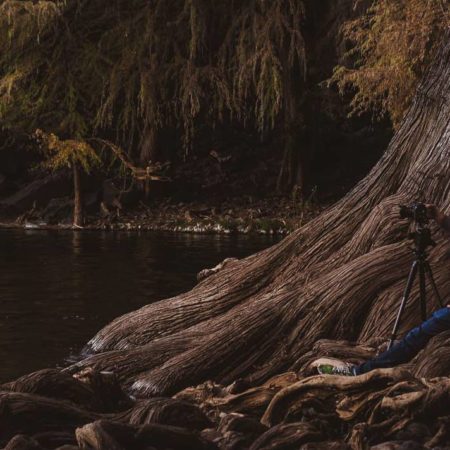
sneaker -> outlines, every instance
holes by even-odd
[[[320,358],[312,363],[312,367],[316,367],[319,374],[335,375],[346,376],[356,376],[355,371],[355,365],[336,359],[332,358]]]

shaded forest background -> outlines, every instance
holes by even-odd
[[[262,198],[312,199],[320,203],[334,201],[364,176],[379,158],[410,103],[418,83],[432,57],[443,29],[448,23],[448,4],[441,0],[341,0],[337,1],[279,0],[212,1],[206,0],[116,0],[107,4],[102,0],[30,1],[0,1],[0,196],[3,213],[15,214],[32,207],[45,207],[52,198],[72,196],[72,180],[92,212],[100,211],[100,204],[117,200],[131,209],[140,201],[153,202],[169,197],[174,201],[236,202],[249,203]]]

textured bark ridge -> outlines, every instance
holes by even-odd
[[[185,387],[210,379],[226,384],[240,377],[251,383],[263,382],[273,375],[288,370],[301,370],[307,354],[317,340],[324,338],[369,342],[375,338],[387,338],[412,259],[411,244],[407,239],[408,222],[399,218],[399,205],[417,200],[435,203],[450,213],[450,105],[450,46],[447,42],[420,88],[410,111],[380,162],[347,196],[326,212],[272,248],[223,268],[203,281],[191,292],[147,306],[117,319],[98,333],[89,344],[85,352],[94,354],[70,369],[75,372],[86,367],[114,371],[125,385],[137,396],[172,394]],[[450,263],[447,256],[449,244],[441,232],[433,227],[433,233],[438,245],[430,251],[430,260],[442,295],[445,299],[450,291]],[[412,301],[406,312],[405,329],[417,323],[420,311]],[[429,311],[436,306],[430,294]]]
[[[277,245],[251,257],[224,265],[190,292],[145,307],[115,320],[96,335],[86,348],[85,359],[63,371],[43,371],[0,387],[0,442],[8,449],[72,448],[103,449],[292,449],[307,449],[426,448],[449,446],[450,332],[432,339],[427,347],[406,367],[378,370],[356,378],[313,376],[309,365],[317,356],[330,355],[358,362],[374,355],[376,343],[388,337],[412,258],[410,244],[406,239],[408,223],[399,218],[398,205],[416,200],[435,203],[450,214],[450,38],[447,34],[442,48],[401,127],[378,165],[340,202]],[[437,229],[432,229],[438,245],[430,251],[430,259],[442,297],[450,295],[449,242]],[[404,323],[405,330],[420,321],[418,303],[413,301],[407,308]],[[436,306],[430,294],[429,311]],[[135,396],[129,399],[121,389]]]

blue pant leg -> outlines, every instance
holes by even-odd
[[[430,318],[417,327],[412,329],[404,338],[390,349],[384,352],[373,359],[355,367],[355,374],[359,375],[370,371],[377,368],[383,368],[392,367],[410,361],[420,350],[424,348],[430,339],[434,336],[442,332],[450,329],[450,307],[445,307],[434,312]]]

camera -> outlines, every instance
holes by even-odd
[[[408,218],[413,220],[420,224],[427,224],[428,222],[427,208],[425,204],[419,202],[415,202],[409,205],[400,205],[400,217],[404,219]]]

